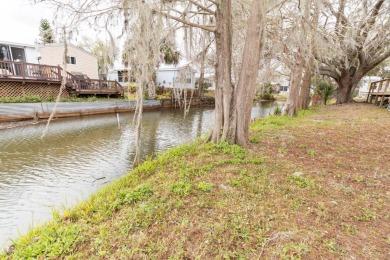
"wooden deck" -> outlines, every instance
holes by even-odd
[[[385,79],[380,81],[372,82],[370,85],[369,90],[366,101],[370,103],[374,103],[375,105],[379,105],[381,108],[385,103],[385,101],[389,102],[390,98],[390,79]]]
[[[54,66],[11,61],[0,61],[0,81],[26,82],[53,83],[61,83],[62,77],[66,75],[66,87],[71,94],[82,95],[108,95],[106,96],[114,95],[123,96],[124,92],[123,87],[116,81],[93,79],[79,77],[68,72],[65,73],[60,66]]]

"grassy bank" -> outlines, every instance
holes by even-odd
[[[331,106],[302,112],[297,118],[275,117],[255,120],[251,128],[251,145],[246,149],[225,143],[217,144],[199,142],[178,147],[147,161],[127,175],[109,185],[73,209],[65,210],[64,215],[54,214],[54,220],[15,241],[15,248],[12,255],[1,257],[13,259],[36,257],[87,259],[109,258],[114,259],[170,258],[175,259],[189,258],[206,259],[236,258],[249,259],[276,258],[288,259],[307,258],[315,259],[354,258],[384,259],[388,257],[390,242],[390,205],[389,201],[390,163],[388,159],[390,115],[386,110],[363,104],[353,104],[345,106]]]

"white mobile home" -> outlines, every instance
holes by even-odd
[[[107,80],[116,80],[122,87],[127,86],[128,81],[129,83],[128,74],[128,69],[127,69],[123,67],[116,67],[116,68],[109,71],[108,72],[107,76]],[[131,78],[130,81],[131,83]]]
[[[195,88],[195,71],[192,67],[188,65],[179,67],[162,65],[157,71],[156,74],[156,86],[160,87],[169,88]]]
[[[172,88],[195,88],[195,70],[189,65],[177,67],[175,66],[161,65],[156,71],[156,81],[155,83],[157,87]],[[108,72],[107,77],[108,80],[115,80],[119,82],[124,87],[128,82],[134,82],[134,80],[128,78],[128,74],[127,72],[129,69],[122,67],[116,67]]]

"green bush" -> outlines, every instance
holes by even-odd
[[[325,82],[321,82],[317,84],[315,88],[315,93],[321,97],[323,101],[324,104],[326,105],[330,98],[334,95],[335,91],[335,89],[333,85],[329,83]]]
[[[260,91],[258,95],[259,98],[265,100],[274,100],[275,98],[273,94],[274,90],[274,88],[272,84],[270,83],[265,83],[260,86]]]
[[[149,95],[148,91],[144,91],[143,99],[145,100],[149,100]]]
[[[14,97],[10,97],[0,98],[0,103],[37,103],[42,102],[42,98],[36,95],[23,95],[25,96]]]
[[[276,107],[273,114],[276,116],[278,116],[282,115],[282,108],[278,106],[276,106]]]
[[[43,100],[45,102],[55,102],[56,101],[56,97],[55,96],[51,96]]]
[[[96,96],[89,96],[87,99],[88,102],[92,102],[97,101],[97,100]]]

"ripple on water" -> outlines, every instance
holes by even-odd
[[[63,205],[72,206],[75,202],[86,198],[105,183],[115,179],[131,170],[134,153],[134,127],[132,123],[132,114],[120,114],[121,127],[118,128],[116,115],[109,115],[57,120],[53,121],[46,136],[41,139],[45,125],[33,125],[12,129],[2,130],[0,134],[0,249],[4,244],[6,238],[17,235],[19,229],[22,234],[33,224],[41,223],[51,217],[52,207],[58,209]],[[190,110],[189,114],[183,120],[183,111],[156,111],[145,113],[143,117],[142,140],[142,152],[144,156],[152,155],[193,139],[202,133],[208,132],[212,125],[214,113],[212,109],[199,109],[195,108]],[[95,179],[105,177],[99,181]]]

